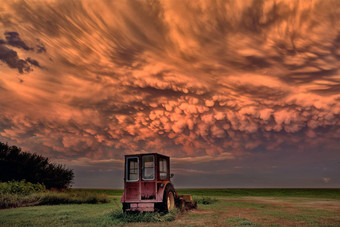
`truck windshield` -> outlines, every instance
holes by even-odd
[[[127,181],[138,181],[139,177],[139,171],[138,158],[136,157],[129,157],[131,158],[127,158]]]
[[[154,178],[154,156],[152,155],[147,155],[142,157],[142,164],[143,180],[153,180]]]

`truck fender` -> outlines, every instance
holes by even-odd
[[[170,182],[169,182],[165,184],[164,185],[163,187],[159,187],[158,189],[157,196],[157,202],[163,202],[163,201],[164,192],[167,186],[172,187],[173,191],[174,189],[175,195],[175,200],[178,196],[177,191],[175,189],[172,183]]]

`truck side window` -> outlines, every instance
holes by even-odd
[[[139,177],[139,173],[138,158],[136,157],[132,157],[134,158],[127,158],[127,172],[128,170],[127,176],[127,180],[130,181],[138,181]]]
[[[167,163],[166,159],[160,158],[159,161],[159,165],[160,179],[162,179],[163,180],[168,178],[168,170]]]
[[[153,180],[154,178],[154,156],[152,155],[146,155],[142,157],[142,164],[143,176],[143,180]]]

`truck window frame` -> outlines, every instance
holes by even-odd
[[[160,157],[158,161],[159,163],[159,176],[160,180],[169,180],[169,164],[167,159],[162,157]],[[166,172],[162,171],[161,168],[161,162],[164,161],[166,169]],[[162,177],[162,173],[166,173],[166,175]]]
[[[129,182],[135,182],[139,181],[140,176],[139,175],[140,168],[139,165],[139,158],[138,156],[134,156],[132,157],[127,157],[126,160],[126,181]],[[129,159],[137,159],[137,179],[135,180],[130,180],[129,178],[130,168],[128,168],[129,166]]]

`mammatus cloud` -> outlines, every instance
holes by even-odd
[[[4,34],[7,39],[0,44],[0,59],[7,64],[1,66],[0,79],[1,110],[0,115],[0,138],[56,158],[83,160],[119,159],[125,153],[134,153],[138,151],[159,152],[200,163],[202,160],[235,159],[259,152],[284,152],[290,149],[299,152],[337,150],[340,144],[340,76],[339,72],[340,46],[339,1],[259,1],[248,1],[73,1],[1,1],[0,12],[0,31],[17,31]],[[29,71],[29,65],[44,66],[27,75],[22,84],[14,76],[16,67],[20,72]]]

